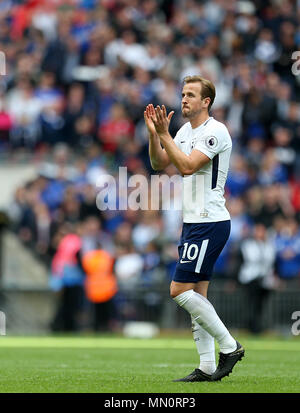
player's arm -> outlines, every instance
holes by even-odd
[[[161,147],[161,143],[153,122],[151,117],[155,117],[155,112],[154,108],[152,104],[149,104],[144,112],[144,118],[146,126],[148,130],[149,138],[149,156],[151,165],[154,170],[162,170],[168,166],[171,162],[167,153],[166,150]],[[172,114],[170,118],[171,120]]]
[[[159,138],[157,134],[153,135],[149,135],[149,152],[150,162],[153,169],[158,171],[161,170],[165,169],[171,162],[167,153],[166,150],[161,147],[160,139]]]
[[[168,134],[170,136],[164,135],[160,135],[161,141],[165,148],[168,154],[171,161],[176,167],[182,175],[191,175],[200,169],[205,165],[211,160],[207,155],[196,149],[193,150],[190,155],[187,155],[178,148],[174,143],[172,137]]]
[[[158,106],[155,110],[155,117],[152,117],[152,120],[161,143],[162,143],[168,156],[170,161],[174,164],[182,175],[190,175],[194,173],[200,169],[211,160],[209,157],[200,151],[195,149],[192,151],[190,155],[187,155],[178,148],[168,131],[169,124],[167,121],[168,118],[166,114],[166,110],[163,104],[162,109]]]

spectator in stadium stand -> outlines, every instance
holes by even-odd
[[[248,190],[245,195],[245,203],[247,206],[247,214],[252,224],[258,222],[260,218],[260,215],[263,204],[263,192],[261,187],[257,185],[255,185],[248,189]]]
[[[69,144],[74,143],[75,128],[75,124],[78,119],[82,116],[84,112],[85,94],[84,86],[79,83],[73,83],[69,88],[65,108],[63,113],[64,123],[64,131],[65,141]],[[75,142],[78,144],[78,140],[76,138]]]
[[[42,106],[42,110],[40,116],[40,129],[41,127],[40,137],[40,141],[49,145],[53,145],[59,142],[63,142],[65,138],[64,133],[63,104],[64,106],[63,96],[60,90],[56,86],[56,75],[52,72],[44,72],[41,77],[40,81],[35,93]]]
[[[154,211],[146,210],[142,211],[141,218],[139,222],[135,227],[132,233],[132,238],[134,246],[137,251],[144,252],[147,248],[149,243],[155,240],[159,235],[161,230],[162,224],[160,216],[158,211],[152,210]]]
[[[105,246],[105,250],[113,254],[114,252],[114,246],[112,242],[112,235],[103,230],[99,216],[91,215],[86,217],[82,223],[81,237],[82,245],[82,250],[84,253],[92,250],[96,250],[99,243],[102,242]]]
[[[25,186],[24,191],[17,191],[16,194],[15,199],[12,204],[12,208],[10,212],[15,218],[14,228],[20,238],[24,243],[26,245],[33,248],[35,247],[35,242],[37,239],[37,229],[38,225],[37,220],[37,207],[40,203],[39,193],[43,188],[46,183],[38,178],[34,180],[29,182]]]
[[[247,188],[250,186],[251,182],[248,165],[245,159],[240,155],[235,155],[232,160],[231,166],[226,184],[226,188],[229,192],[232,197],[235,197],[243,195]]]
[[[35,246],[37,254],[39,254],[42,259],[44,258],[45,254],[47,254],[50,243],[51,231],[51,217],[49,211],[47,207],[44,203],[40,202],[40,203],[35,204],[33,209],[34,213],[35,221],[34,236]]]
[[[241,262],[238,277],[239,282],[246,287],[245,291],[247,298],[247,305],[249,317],[248,320],[248,327],[251,333],[257,334],[262,332],[263,328],[262,322],[264,306],[269,293],[274,287],[276,283],[274,279],[274,272],[276,255],[275,246],[267,232],[267,228],[262,223],[258,223],[254,225],[252,233],[249,237],[245,238],[240,245],[240,258]]]
[[[242,239],[247,235],[249,228],[250,224],[246,209],[245,203],[241,197],[236,197],[234,198],[230,198],[228,202],[228,209],[230,213],[231,217],[231,231],[230,240],[234,246],[234,244],[239,244]]]
[[[35,94],[34,84],[27,78],[20,78],[15,87],[7,94],[6,101],[7,110],[12,120],[12,125],[10,137],[12,147],[24,146],[31,149],[34,149],[38,139],[38,120],[42,110],[42,104],[38,97]]]
[[[293,177],[295,169],[296,154],[295,147],[294,149],[295,144],[292,133],[290,129],[278,126],[274,129],[273,136],[275,154],[276,158],[285,168],[287,172],[289,178]]]
[[[103,220],[101,212],[97,207],[96,202],[96,191],[94,186],[88,183],[80,187],[81,198],[80,207],[80,220],[84,220],[88,217],[97,217],[100,221]]]
[[[300,277],[300,234],[299,227],[296,220],[293,218],[289,218],[282,221],[282,224],[275,238],[276,254],[276,269],[279,277],[284,280],[287,281]]]
[[[259,171],[261,163],[262,163],[263,156],[263,152],[265,145],[264,141],[263,140],[260,136],[255,136],[250,139],[249,140],[245,149],[244,157],[248,165],[248,168],[249,180],[256,181],[257,176],[257,172]],[[252,174],[250,174],[254,172],[254,173],[255,179]]]
[[[230,238],[229,240],[222,251],[216,262],[214,269],[214,278],[229,279],[235,278],[234,277],[234,272],[233,267],[231,264],[231,258],[234,254],[237,247],[233,243]]]
[[[274,98],[263,94],[262,91],[257,88],[252,87],[245,97],[245,103],[242,115],[243,128],[248,133],[254,125],[258,125],[263,128],[265,134],[268,130],[268,125],[275,121],[274,116],[276,113],[276,102]]]
[[[111,108],[111,116],[109,120],[101,125],[99,129],[99,138],[103,148],[103,152],[108,152],[115,153],[118,146],[123,140],[129,140],[133,138],[134,132],[134,124],[129,118],[123,105],[116,103]]]
[[[263,223],[269,228],[273,225],[274,219],[279,216],[284,217],[290,216],[294,212],[289,199],[288,193],[285,192],[286,187],[278,184],[274,184],[262,188],[262,193],[263,201],[259,213],[257,213],[256,218],[259,221]]]
[[[83,292],[84,272],[82,266],[81,248],[82,246],[81,239],[78,233],[79,228],[77,225],[77,230],[70,233],[64,236],[59,243],[51,265],[51,270],[50,285],[53,291],[57,293],[58,297],[58,308],[50,327],[54,331],[78,331],[79,327],[79,316],[82,309],[83,301]]]
[[[298,223],[300,222],[300,182],[295,182],[295,181],[291,183],[291,188],[290,186],[291,192],[291,200],[292,206],[295,211],[295,216]]]
[[[276,156],[275,148],[271,148],[265,151],[260,170],[258,174],[258,182],[263,186],[271,185],[275,183],[287,183],[288,179],[288,176],[286,168],[283,164],[280,163]]]
[[[8,112],[5,106],[5,101],[4,96],[5,98],[4,90],[0,91],[0,152],[5,151],[7,151],[9,147],[9,143],[10,131],[12,127],[13,124],[11,115]]]

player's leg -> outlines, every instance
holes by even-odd
[[[191,317],[192,325],[192,330],[198,353],[200,357],[200,363],[199,368],[196,368],[192,373],[185,377],[174,381],[177,382],[188,382],[211,381],[211,374],[216,370],[215,357],[215,351],[214,338]],[[185,291],[194,290],[206,297],[209,281],[201,281],[197,283],[182,283],[172,281],[170,288],[170,292],[172,296],[178,294],[180,294]]]
[[[191,316],[192,331],[197,350],[200,358],[200,362],[199,369],[203,372],[207,374],[212,374],[216,370],[215,349],[215,342],[213,337]],[[203,297],[207,298],[207,293],[209,281],[200,281],[195,284],[186,284],[182,286],[182,290],[185,289],[185,290],[192,289],[203,296]],[[176,288],[180,288],[180,284],[178,285],[175,284]]]
[[[175,302],[189,312],[194,321],[200,325],[204,330],[217,340],[220,348],[220,357],[218,367],[211,379],[217,380],[229,374],[236,362],[242,358],[244,354],[244,350],[240,344],[233,338],[217,314],[214,308],[207,298],[197,292],[194,288],[188,289],[188,283],[194,281],[197,270],[193,273],[189,271],[193,266],[185,260],[180,259],[179,263],[184,263],[184,265],[178,265],[170,289],[171,295]],[[206,247],[204,253],[202,253],[200,265],[196,266],[198,272],[198,280],[204,281],[208,281],[212,273],[213,266],[225,244],[229,235],[230,223],[216,223],[210,227],[205,228],[205,235]],[[195,228],[192,228],[194,238],[191,245],[198,243],[201,253],[203,242],[203,236],[200,244],[198,239],[195,238]],[[200,253],[198,258],[196,258],[198,264],[200,259]],[[193,250],[190,255],[190,258],[197,254],[192,254]]]
[[[192,289],[207,298],[207,292],[209,284],[209,281],[198,281],[197,283],[181,282],[172,281],[170,285],[170,294],[172,297],[177,295],[185,291]]]
[[[240,344],[232,337],[228,330],[219,317],[211,303],[202,295],[191,289],[192,290],[186,290],[173,298],[175,302],[188,311],[192,318],[197,323],[208,333],[217,340],[220,348],[220,354],[218,366],[211,378],[213,380],[219,380],[223,377],[228,375],[231,371],[236,362],[242,358],[244,354],[244,350]]]
[[[209,281],[199,281],[196,285],[194,289],[196,292],[200,294],[206,298],[207,298],[207,294],[209,283]]]
[[[206,330],[191,317],[192,323],[192,328],[193,336],[200,359],[199,369],[205,373],[210,374],[214,373],[216,369],[215,346],[215,342],[214,337],[209,334]],[[195,285],[194,291],[195,291],[207,299],[207,293],[209,281],[200,281]]]
[[[171,286],[171,295],[175,302],[189,312],[192,318],[210,334],[218,341],[221,351],[226,354],[236,350],[236,342],[220,319],[211,303],[203,296],[193,289],[188,289],[185,285],[181,292],[178,285],[174,288],[172,288],[173,280]]]
[[[236,362],[242,358],[244,354],[244,350],[240,344],[232,337],[227,329],[218,316],[213,306],[206,298],[207,292],[208,282],[203,281],[196,284],[190,283],[181,283],[172,281],[170,290],[171,294],[175,301],[189,312],[191,315],[193,326],[193,334],[200,357],[200,364],[199,369],[195,369],[191,374],[181,379],[174,381],[194,382],[219,380],[230,373]],[[217,370],[215,363],[215,354],[214,337],[218,341],[221,351]],[[199,294],[197,291],[203,292]]]

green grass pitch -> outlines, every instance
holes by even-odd
[[[246,351],[245,358],[236,365],[232,374],[220,382],[188,383],[173,383],[172,380],[189,374],[198,364],[198,356],[192,338],[157,338],[144,340],[105,336],[53,337],[0,337],[0,393],[140,393],[299,393],[300,389],[300,342],[299,337],[287,339],[236,337],[244,346]]]

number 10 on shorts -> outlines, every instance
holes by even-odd
[[[200,272],[208,245],[209,239],[204,239],[201,244],[200,251],[198,245],[193,243],[189,245],[189,243],[184,243],[183,253],[181,258],[180,263],[187,263],[193,261],[197,259],[195,270],[196,273],[200,273]]]

